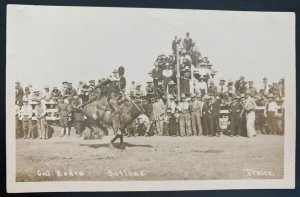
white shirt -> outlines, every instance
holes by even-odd
[[[39,107],[37,104],[34,110],[35,115],[38,116],[39,115],[40,116],[44,116],[46,113],[47,108],[46,107],[44,104],[41,104]],[[42,111],[36,109],[41,108]]]
[[[23,96],[23,100],[28,99],[26,100],[31,101],[32,97],[32,94],[31,93],[27,95],[25,93]]]
[[[270,102],[267,104],[267,111],[276,112],[277,113],[278,108],[279,108],[276,102],[274,101]]]
[[[197,85],[197,88],[202,89],[206,90],[204,91],[207,92],[207,86],[206,82],[202,81],[203,82],[199,81],[196,85]]]
[[[28,118],[31,118],[32,116],[32,111],[33,113],[32,106],[28,104],[27,105],[23,105],[20,111],[20,115],[22,119],[24,116],[28,116]]]
[[[170,69],[165,69],[164,71],[163,69],[162,75],[165,77],[171,77],[173,73],[174,72]]]
[[[180,102],[178,105],[178,107],[177,107],[180,112],[185,111],[187,111],[189,108],[189,103],[185,101],[184,102]]]
[[[42,96],[44,100],[49,101],[51,97],[51,91],[47,92],[44,90],[42,93],[43,96]]]
[[[174,101],[172,101],[168,104],[170,105],[167,107],[171,109],[171,113],[175,113],[175,112],[177,105]]]

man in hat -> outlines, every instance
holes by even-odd
[[[97,99],[99,95],[99,91],[100,91],[98,87],[96,89],[95,84],[95,80],[90,80],[89,83],[89,90],[90,88],[89,95],[89,100],[91,101],[95,101]]]
[[[192,131],[194,136],[195,135],[201,136],[202,134],[202,130],[201,117],[200,113],[202,110],[201,102],[200,101],[196,99],[196,95],[193,92],[191,95],[190,109],[191,117]]]
[[[125,72],[125,68],[123,66],[119,66],[117,72],[118,73],[114,73],[115,78],[120,80],[113,80],[112,78],[108,79],[110,80],[108,85],[109,87],[108,89],[110,93],[109,94],[109,100],[108,102],[111,107],[112,108],[114,113],[113,124],[116,130],[115,129],[116,134],[115,136],[111,141],[111,146],[114,146],[112,145],[119,137],[122,145],[123,141],[123,134],[121,130],[120,113],[120,111],[119,102],[124,100],[125,99],[130,99],[123,93],[125,93],[126,83],[126,79],[124,76]]]
[[[208,136],[209,134],[209,112],[208,114],[209,106],[211,101],[211,97],[207,95],[206,94],[203,98],[204,100],[202,108],[202,116],[201,120],[202,128],[203,132],[201,133],[205,136]]]
[[[135,81],[132,81],[129,87],[129,94],[130,96],[133,95],[134,92],[136,88],[136,84]]]
[[[153,103],[153,110],[156,127],[156,130],[158,135],[162,135],[163,133],[163,121],[166,110],[166,106],[162,100],[163,99],[157,98],[156,97],[156,101],[157,102]]]
[[[195,93],[197,94],[201,94],[201,96],[205,96],[203,95],[207,94],[207,84],[204,80],[204,76],[202,74],[199,79],[200,80],[196,82],[195,87]]]
[[[42,93],[42,99],[47,102],[49,102],[51,99],[51,94],[50,89],[48,85],[47,85],[45,86],[44,87],[44,91]]]
[[[175,99],[173,95],[169,95],[168,97],[169,101],[167,103],[167,108],[170,109],[172,114],[174,114],[177,107],[177,102],[176,104]]]
[[[110,106],[114,112],[118,111],[118,102],[121,96],[121,92],[119,84],[120,84],[120,78],[118,74],[118,71],[115,69],[112,74],[113,75],[110,75],[108,79],[104,82],[105,84],[108,80],[107,86],[108,84],[108,102]]]
[[[278,106],[274,98],[274,95],[270,93],[268,96],[268,101],[266,105],[265,116],[267,117],[267,121],[269,129],[269,134],[275,135],[273,134],[278,134],[278,129],[276,119],[278,112],[279,107]]]
[[[89,83],[90,88],[93,89],[95,86],[95,80],[90,80]]]
[[[191,37],[190,39],[190,35],[188,31],[186,34],[186,38],[184,38],[183,42],[184,48],[188,51],[191,49],[193,41]]]
[[[52,91],[51,92],[51,100],[55,102],[57,102],[59,98],[62,98],[61,92],[57,87],[53,87]]]
[[[220,136],[219,119],[219,115],[221,102],[220,99],[219,100],[217,96],[211,96],[211,100],[208,107],[209,107],[208,111],[209,127],[209,135],[212,136]]]
[[[171,115],[171,109],[167,109],[166,113],[163,120],[163,134],[161,135],[165,136],[169,136],[170,134],[170,127],[169,127]]]
[[[239,102],[239,96],[235,95],[237,94],[232,94],[232,103],[231,103],[229,108],[230,116],[231,132],[231,136],[239,136],[241,135],[240,128],[240,114],[242,110],[242,106]]]
[[[266,117],[264,115],[265,110],[266,102],[264,99],[263,95],[259,94],[257,96],[256,102],[256,106],[260,109],[256,109],[255,111],[255,115],[256,119],[255,121],[257,126],[257,130],[258,134],[260,133],[263,134],[267,133],[265,131],[264,125],[266,121]],[[263,89],[262,91],[264,91]]]
[[[15,104],[17,105],[21,105],[22,103],[23,98],[23,94],[24,94],[22,86],[21,87],[20,82],[17,81],[15,84]]]
[[[75,95],[76,97],[77,93],[75,88],[73,88],[72,83],[73,82],[69,82],[68,85],[68,86],[65,92],[64,98],[67,99],[70,104],[71,104],[74,98]]]
[[[80,138],[82,134],[83,125],[82,127],[83,119],[83,114],[81,109],[80,108],[81,104],[82,106],[82,99],[80,97],[76,96],[74,96],[74,99],[72,103],[71,102],[71,107],[73,111],[74,119],[74,126],[76,133]]]
[[[25,100],[25,99],[29,102],[31,102],[32,97],[32,93],[30,91],[29,87],[25,87],[25,91],[23,95],[23,99],[21,100]]]
[[[68,84],[70,84],[66,81],[64,81],[62,82],[62,86],[61,93],[64,100],[67,96],[65,96],[66,94],[67,88],[68,90]]]
[[[177,87],[176,83],[172,80],[168,83],[168,94],[173,95],[177,95],[177,90],[178,92]]]
[[[190,93],[190,86],[191,72],[189,67],[187,65],[182,71],[180,82],[180,92],[186,95],[189,95]]]
[[[33,89],[33,94],[31,100],[34,101],[41,100],[43,97],[40,91],[36,89],[34,91]]]
[[[58,111],[57,113],[59,117],[59,121],[61,129],[61,137],[63,137],[66,133],[69,137],[70,135],[69,127],[68,123],[68,119],[69,115],[70,114],[72,110],[70,105],[64,102],[65,101],[61,98],[59,98],[58,101],[58,103],[56,107]]]
[[[180,132],[180,136],[190,136],[192,135],[191,122],[191,117],[189,109],[190,108],[190,104],[186,99],[185,95],[183,94],[182,93],[181,99],[179,103],[177,109],[178,107],[179,113],[179,122]]]
[[[45,104],[43,104],[42,105],[41,100],[36,100],[37,104],[35,107],[34,112],[37,120],[36,122],[38,134],[38,138],[41,139],[47,139],[48,137],[48,129],[46,129],[46,126],[47,124],[45,116],[47,111]]]
[[[150,98],[154,98],[154,88],[152,80],[148,80],[147,83],[145,90],[146,88],[146,96],[149,101],[152,99]]]
[[[165,95],[165,91],[163,87],[163,83],[162,82],[158,82],[158,87],[157,85],[155,97],[157,98],[161,98]]]
[[[210,95],[217,95],[218,91],[218,90],[217,86],[214,85],[214,81],[212,79],[209,83],[208,89],[207,90],[207,94]]]
[[[168,83],[172,80],[173,74],[173,70],[171,68],[169,63],[166,63],[166,67],[163,71],[162,73],[163,77],[163,81],[164,89],[167,90],[167,87]]]
[[[227,88],[225,83],[225,79],[223,78],[222,78],[218,81],[220,81],[219,84],[218,88],[218,92],[220,95],[224,95],[227,91]]]
[[[227,93],[230,97],[236,92],[235,89],[234,84],[233,86],[233,82],[230,78],[228,81],[227,89]]]
[[[89,85],[84,82],[82,85],[81,92],[82,93],[78,96],[81,98],[82,104],[87,104],[85,103],[89,102],[89,97],[90,89]]]
[[[80,96],[82,93],[81,88],[82,90],[82,87],[85,82],[81,80],[81,82],[80,80],[76,89],[77,94],[80,98]]]
[[[239,94],[245,93],[246,89],[246,86],[247,82],[245,82],[244,77],[245,76],[241,76],[240,79],[235,82],[235,85],[236,93]]]
[[[199,62],[199,59],[203,58],[202,57],[202,56],[198,47],[197,47],[195,42],[192,43],[192,48],[190,50],[192,62],[193,65],[197,66]]]
[[[261,87],[264,91],[265,94],[268,94],[269,90],[268,85],[268,81],[266,77],[264,77],[263,80],[262,87]]]
[[[272,88],[272,92],[274,96],[275,98],[276,96],[276,98],[280,96],[280,90],[279,92],[278,84],[277,83],[273,83]]]
[[[16,103],[15,106],[15,118],[16,134],[16,138],[21,138],[25,137],[22,135],[24,135],[22,129],[22,124],[20,118],[20,114],[21,106],[22,106],[19,102],[18,106]]]
[[[162,68],[159,67],[157,62],[155,62],[155,67],[152,71],[152,75],[154,87],[154,94],[158,93],[157,92],[157,87],[159,82],[161,82],[163,78],[162,73],[163,72]]]
[[[177,46],[178,40],[177,36],[175,36],[173,41],[172,42],[172,48],[173,54],[177,55],[176,54],[177,50]]]
[[[32,112],[33,114],[32,106],[28,104],[28,99],[26,98],[24,99],[23,100],[23,106],[21,108],[20,113],[20,117],[22,121],[23,129],[24,135],[23,133],[24,139],[29,139],[29,138],[33,139],[32,122]]]
[[[279,95],[280,97],[284,97],[285,93],[285,87],[284,78],[283,78],[279,80],[278,85]]]
[[[136,88],[133,93],[132,97],[134,98],[132,99],[140,99],[138,100],[142,99],[143,96],[144,98],[144,93],[141,88],[141,84],[139,83],[137,83]]]
[[[255,96],[257,94],[257,90],[253,85],[253,81],[251,80],[252,81],[248,81],[248,85],[249,85],[246,91],[248,91],[251,95]]]

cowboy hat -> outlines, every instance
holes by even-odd
[[[167,84],[171,85],[175,85],[176,83],[172,80]]]

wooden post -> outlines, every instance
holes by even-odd
[[[176,46],[176,60],[177,60],[176,64],[177,72],[177,77],[176,75],[177,79],[177,98],[179,101],[181,96],[180,91],[180,67],[179,62],[180,64],[179,57],[179,43],[177,43]]]

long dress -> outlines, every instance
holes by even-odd
[[[255,125],[255,110],[254,112],[256,105],[255,100],[252,98],[248,98],[245,102],[246,118],[247,135],[247,136],[251,138],[252,137],[256,136]]]

